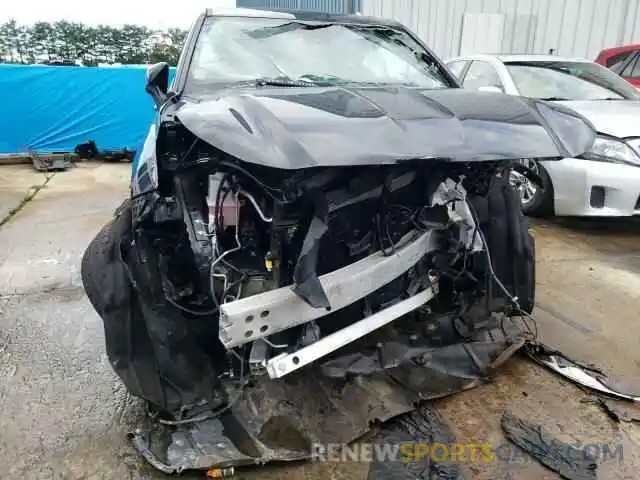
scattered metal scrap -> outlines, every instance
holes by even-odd
[[[568,358],[560,352],[540,343],[530,343],[526,345],[525,349],[529,357],[537,363],[546,367],[552,370],[573,382],[606,395],[636,402],[640,402],[640,395],[630,387],[622,383],[619,379],[609,376],[595,366],[572,360]]]
[[[507,439],[528,453],[543,465],[568,480],[593,480],[597,478],[596,472],[597,466],[596,460],[588,451],[580,450],[555,438],[541,426],[527,422],[507,411],[502,415],[501,426]]]
[[[207,471],[207,479],[235,478],[236,474],[235,470],[232,466],[231,468],[223,469],[217,468],[213,468]]]

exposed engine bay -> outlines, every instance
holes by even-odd
[[[515,162],[506,160],[471,162],[430,159],[407,160],[393,164],[283,169],[243,161],[208,144],[176,122],[161,129],[155,148],[156,161],[139,168],[137,178],[154,177],[157,187],[133,193],[89,246],[83,258],[82,275],[87,295],[104,322],[107,351],[111,364],[132,394],[146,400],[149,423],[131,436],[135,448],[158,469],[167,472],[310,458],[313,442],[349,443],[367,433],[373,424],[413,411],[417,402],[449,395],[476,386],[492,376],[493,371],[538,333],[531,315],[535,301],[535,248],[517,194],[508,181]]]
[[[111,362],[134,392],[148,401],[152,411],[168,422],[205,418],[230,405],[229,386],[246,385],[255,377],[281,378],[312,364],[329,364],[338,352],[340,356],[379,345],[380,329],[397,319],[395,335],[384,339],[424,347],[441,347],[480,338],[512,317],[528,317],[534,305],[534,247],[514,192],[508,184],[509,162],[459,163],[411,162],[390,166],[326,168],[285,171],[260,167],[217,155],[205,148],[194,153],[195,161],[172,172],[172,182],[164,183],[165,189],[134,197],[123,205],[113,225],[122,232],[116,248],[130,285],[130,335],[143,328],[151,358],[130,358],[130,352],[110,350]],[[95,276],[88,264],[90,248],[84,258],[83,275],[92,301],[101,314],[104,308],[91,289]],[[104,320],[108,343],[127,329]],[[169,171],[171,157],[159,160],[160,171]],[[139,309],[146,325],[134,326]],[[526,332],[526,321],[518,331]]]

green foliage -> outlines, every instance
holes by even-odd
[[[187,32],[183,30],[174,28],[166,31],[154,31],[140,25],[124,25],[119,28],[106,25],[91,26],[76,22],[60,21],[54,23],[38,22],[30,26],[18,25],[14,19],[0,25],[0,63],[72,63],[81,62],[85,65],[94,65],[102,63],[142,64],[163,61],[176,66]]]

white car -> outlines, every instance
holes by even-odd
[[[611,71],[589,60],[566,58],[548,55],[472,55],[452,59],[445,63],[467,89],[518,95],[558,102],[576,111],[592,123],[599,134],[590,153],[580,158],[567,158],[557,161],[538,162],[534,159],[522,159],[541,177],[544,189],[539,188],[525,177],[517,172],[512,173],[512,183],[519,191],[525,213],[536,215],[553,213],[560,216],[625,216],[640,215],[640,93],[626,81]]]

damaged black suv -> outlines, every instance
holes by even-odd
[[[529,324],[535,293],[534,244],[508,174],[522,158],[551,159],[574,157],[588,150],[594,138],[593,128],[575,113],[555,104],[506,95],[465,91],[437,57],[416,36],[399,23],[371,18],[234,9],[201,14],[188,36],[171,86],[166,63],[148,69],[146,90],[154,99],[158,113],[132,171],[131,194],[86,250],[82,263],[83,282],[89,299],[104,321],[107,352],[112,366],[130,391],[148,404],[149,420],[132,437],[137,449],[160,470],[168,471],[308,458],[312,442],[349,442],[365,433],[373,420],[385,421],[413,409],[416,401],[447,395],[475,386],[535,334]]]

